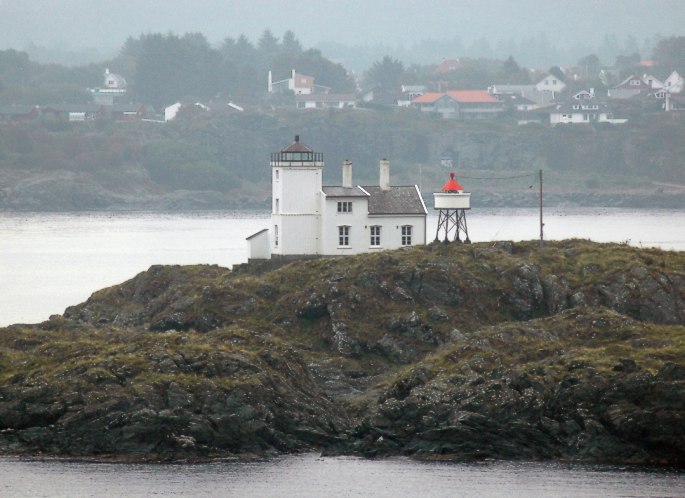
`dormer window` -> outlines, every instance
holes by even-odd
[[[635,86],[639,86],[641,82],[640,80],[630,80],[630,85]]]

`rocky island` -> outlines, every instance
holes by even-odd
[[[155,266],[120,285],[98,291],[86,301],[38,325],[14,325],[0,330],[0,449],[2,453],[131,460],[179,460],[259,456],[304,451],[372,456],[399,455],[446,459],[532,459],[685,465],[685,253],[570,240],[549,243],[541,250],[536,242],[431,245],[357,256],[237,267],[231,270],[214,266]]]

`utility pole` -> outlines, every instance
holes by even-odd
[[[543,220],[543,172],[541,168],[539,171],[539,204],[540,226],[540,240],[539,245],[541,249],[544,243],[543,230],[544,225]]]

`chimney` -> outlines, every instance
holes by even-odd
[[[390,190],[390,164],[388,160],[384,158],[380,162],[380,181],[379,183],[381,190]]]
[[[268,72],[268,91],[269,93],[273,93],[273,89],[272,72],[270,69]]]
[[[344,160],[342,174],[342,188],[352,188],[352,162],[349,160]]]

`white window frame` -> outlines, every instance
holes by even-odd
[[[402,225],[401,230],[401,246],[412,246],[413,227],[412,225]]]
[[[352,201],[338,201],[337,204],[337,212],[340,213],[352,213]]]
[[[370,228],[370,247],[381,247],[381,234],[382,232],[381,225],[371,225]]]
[[[350,247],[350,225],[338,225],[338,247],[346,247],[344,248]]]

